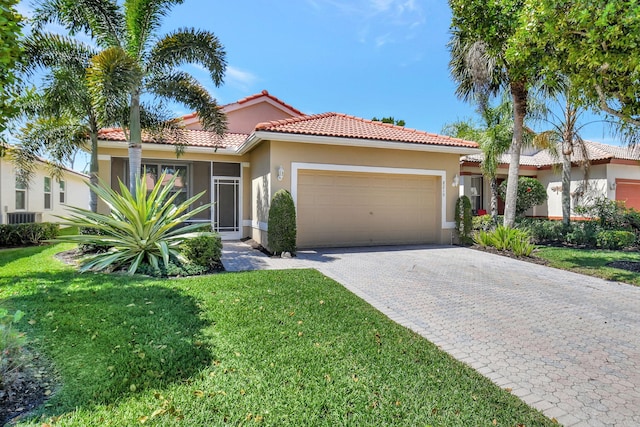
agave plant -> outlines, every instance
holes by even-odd
[[[157,269],[162,261],[166,267],[172,257],[180,259],[179,245],[187,239],[203,234],[194,231],[202,226],[198,224],[182,226],[185,221],[202,211],[209,208],[209,203],[189,211],[189,206],[205,193],[202,192],[177,205],[173,204],[179,193],[172,191],[177,176],[172,176],[165,185],[166,174],[162,175],[149,193],[143,174],[136,178],[134,194],[120,180],[118,192],[112,189],[101,179],[98,185],[87,184],[111,209],[107,215],[76,207],[67,207],[74,213],[68,217],[62,217],[68,226],[87,227],[99,230],[101,235],[84,234],[64,236],[56,240],[89,245],[101,245],[111,247],[108,251],[83,257],[80,261],[80,271],[126,268],[129,274],[134,274],[140,265],[145,262]]]

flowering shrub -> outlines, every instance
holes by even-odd
[[[516,216],[522,216],[528,210],[533,207],[544,203],[548,197],[545,189],[539,181],[534,178],[520,177],[518,180],[518,195],[516,203]],[[505,199],[507,184],[506,180],[499,186],[499,194],[502,199]]]

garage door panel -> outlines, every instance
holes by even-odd
[[[640,209],[640,181],[632,180],[624,180],[616,179],[616,200],[624,202],[625,207],[629,208]]]
[[[432,176],[399,175],[314,171],[300,171],[298,178],[298,246],[303,247],[367,245],[436,242],[437,226],[439,222],[439,206],[436,195],[437,178]]]

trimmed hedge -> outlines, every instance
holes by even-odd
[[[182,246],[182,252],[192,263],[210,270],[218,268],[221,264],[222,248],[222,241],[220,236],[216,233],[207,233],[185,240]]]
[[[297,235],[295,206],[291,194],[286,190],[283,189],[276,192],[273,197],[269,211],[268,224],[268,248],[272,253],[277,254],[288,252],[295,256],[296,248],[296,239]]]
[[[604,230],[597,233],[596,237],[597,245],[603,249],[618,250],[630,247],[634,244],[636,237],[634,233],[630,231],[612,230]]]
[[[0,247],[26,246],[39,245],[45,241],[53,239],[58,236],[59,228],[59,224],[55,223],[25,223],[23,224],[0,224]]]
[[[465,194],[457,199],[455,207],[455,225],[460,244],[465,245],[469,245],[473,243],[473,240],[471,236],[473,220],[471,210],[471,201]]]

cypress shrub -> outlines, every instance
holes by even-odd
[[[471,203],[468,197],[463,195],[457,199],[455,209],[455,222],[460,244],[467,245],[472,244],[473,240],[471,236],[473,223],[471,208]]]
[[[293,256],[296,251],[296,239],[297,235],[295,206],[291,194],[286,190],[282,189],[275,193],[270,206],[268,221],[268,247],[271,252],[275,254],[280,254],[284,252],[290,252]]]

